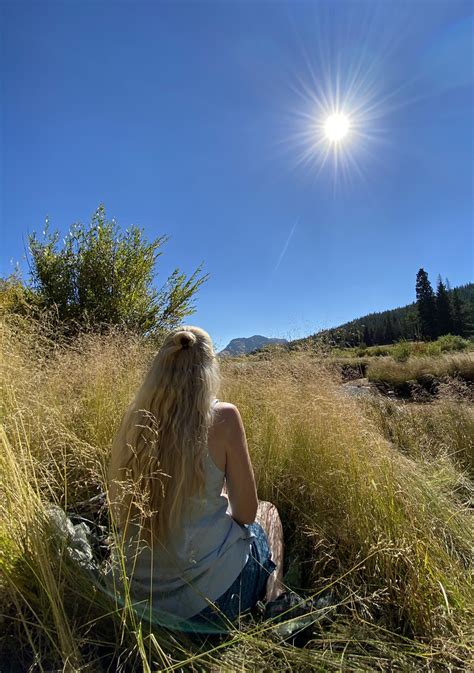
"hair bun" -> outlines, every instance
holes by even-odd
[[[193,346],[196,341],[196,337],[192,332],[188,331],[179,331],[175,336],[174,340],[176,345],[180,346],[183,349],[188,349]]]

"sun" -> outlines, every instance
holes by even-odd
[[[347,116],[341,113],[330,114],[325,123],[324,128],[326,138],[332,142],[339,142],[348,134],[350,127],[349,120]]]
[[[323,170],[331,170],[333,177],[334,195],[340,185],[358,184],[359,180],[366,181],[369,177],[365,169],[377,157],[374,148],[375,144],[389,146],[390,140],[382,121],[392,108],[392,92],[383,90],[376,80],[365,69],[364,52],[353,67],[352,61],[344,62],[344,53],[337,59],[332,59],[329,47],[327,53],[324,47],[324,36],[322,36],[322,49],[313,62],[308,61],[308,72],[297,74],[291,83],[292,93],[290,132],[282,140],[282,146],[294,153],[295,166],[307,168],[314,172],[314,177],[318,178]]]

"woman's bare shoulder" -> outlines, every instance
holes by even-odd
[[[230,408],[234,409],[238,408],[235,405],[229,402],[221,401],[220,400],[214,405],[214,409],[219,410],[226,410]]]
[[[230,420],[240,415],[237,407],[233,403],[222,401],[218,401],[214,406],[214,410],[216,411],[217,421],[218,423],[223,421]]]
[[[229,443],[229,437],[232,433],[231,427],[232,425],[231,415],[235,414],[234,409],[236,409],[235,405],[227,402],[219,401],[213,405],[213,423],[209,429],[208,440],[208,445],[209,451],[214,462],[218,468],[225,472],[226,466],[226,450]]]
[[[221,434],[225,433],[232,432],[233,426],[240,417],[239,411],[235,405],[229,402],[219,401],[213,407],[215,413],[214,414],[213,429]]]

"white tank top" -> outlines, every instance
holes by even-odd
[[[143,543],[138,547],[139,531],[137,526],[134,532],[131,524],[131,538],[125,549],[127,575],[130,580],[130,589],[133,602],[139,601],[147,613],[151,607],[156,612],[157,618],[171,616],[187,619],[195,615],[208,605],[208,600],[215,601],[228,589],[241,572],[248,558],[252,537],[247,528],[239,524],[230,516],[228,499],[222,493],[225,475],[215,464],[208,452],[205,458],[205,488],[203,497],[193,496],[186,507],[181,526],[166,544],[166,549],[161,543],[155,543],[151,548]]]

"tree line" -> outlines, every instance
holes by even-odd
[[[390,344],[400,340],[431,340],[446,334],[452,334],[467,338],[474,336],[474,282],[451,289],[448,281],[438,277],[436,291],[434,291],[425,269],[420,268],[417,274],[415,287],[416,301],[404,307],[369,314],[332,329],[320,331],[317,335],[336,345],[349,347],[383,345]]]
[[[465,337],[472,335],[472,316],[467,305],[463,302],[458,288],[450,289],[448,281],[444,282],[439,275],[435,294],[427,274],[421,267],[416,276],[416,294],[420,333],[423,338],[430,340],[446,334],[452,334]]]

